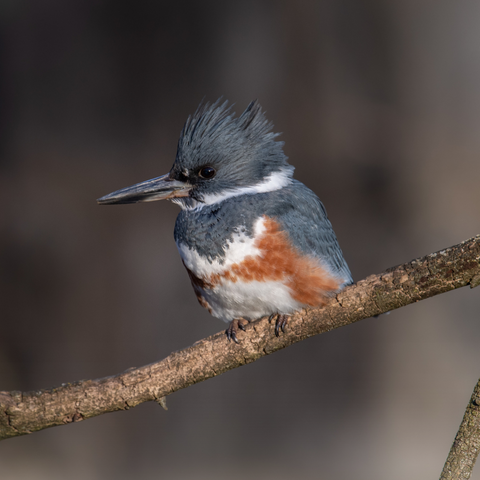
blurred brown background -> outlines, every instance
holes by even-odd
[[[480,1],[452,2],[446,0],[186,1],[0,0],[0,386],[2,390],[34,390],[76,380],[110,375],[160,359],[226,326],[198,306],[172,239],[177,207],[166,202],[117,207],[97,207],[95,199],[114,190],[167,172],[173,163],[179,131],[203,97],[213,101],[223,95],[241,112],[252,99],[258,98],[286,144],[285,149],[296,169],[296,177],[315,190],[326,206],[355,280],[480,234]],[[479,290],[461,289],[304,342],[255,363],[170,396],[168,413],[155,404],[1,442],[0,476],[3,480],[164,478],[171,479],[377,479],[437,479],[480,371]],[[480,466],[471,478],[480,479]]]

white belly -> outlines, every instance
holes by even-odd
[[[212,315],[227,322],[239,318],[254,319],[274,313],[288,314],[300,309],[303,305],[292,299],[289,288],[280,281],[233,281],[224,276],[225,272],[230,271],[231,267],[239,264],[249,257],[254,258],[262,254],[255,244],[256,239],[265,231],[264,220],[261,216],[254,225],[253,238],[249,238],[245,233],[237,233],[228,244],[222,263],[215,260],[211,262],[182,243],[177,244],[179,252],[186,267],[198,278],[202,279],[215,277],[216,281],[209,288],[195,287],[208,304]]]
[[[227,280],[222,280],[219,284],[212,289],[204,289],[203,296],[210,306],[212,315],[227,322],[234,319],[243,318],[251,320],[275,313],[290,314],[300,309],[302,305],[292,299],[289,288],[278,281],[270,281],[262,282],[256,281],[246,282],[240,281],[234,282]]]

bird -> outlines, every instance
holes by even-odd
[[[116,191],[97,200],[98,204],[126,204],[167,199],[182,207],[174,227],[175,242],[199,303],[215,317],[227,322],[226,337],[238,344],[238,333],[251,321],[268,316],[271,323],[275,319],[275,336],[284,333],[290,316],[304,308],[326,305],[327,300],[353,281],[325,208],[315,193],[293,177],[294,170],[283,150],[284,142],[276,140],[280,134],[273,132],[273,124],[268,121],[258,101],[251,102],[242,114],[236,117],[229,102],[220,99],[213,103],[202,101],[194,114],[189,116],[180,134],[175,160],[169,173]]]

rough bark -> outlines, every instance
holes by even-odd
[[[471,398],[468,404],[461,424],[448,456],[441,475],[440,480],[466,480],[470,478],[472,471],[480,450],[480,379],[474,390]]]
[[[65,384],[57,388],[24,393],[18,391],[0,392],[0,439],[31,433],[45,428],[84,420],[101,414],[118,410],[125,410],[147,401],[156,401],[165,406],[164,397],[176,391],[256,360],[308,337],[319,334],[467,285],[474,287],[480,284],[480,235],[458,245],[390,269],[383,273],[371,276],[343,290],[324,307],[299,312],[291,317],[285,334],[275,337],[273,327],[265,318],[247,325],[245,333],[239,333],[240,345],[227,341],[223,332],[204,339],[183,350],[173,353],[163,360],[143,367],[130,369],[118,375],[95,380],[89,380]]]

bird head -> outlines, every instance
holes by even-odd
[[[244,194],[273,191],[290,183],[294,168],[288,164],[287,159],[282,149],[283,143],[275,140],[278,135],[272,132],[272,125],[266,118],[257,101],[252,102],[239,117],[235,117],[227,103],[218,101],[213,104],[205,103],[200,105],[194,115],[189,116],[180,136],[175,162],[168,174],[116,191],[97,200],[99,204],[116,204],[133,203],[169,199],[186,209],[190,209],[213,204],[230,197]]]

